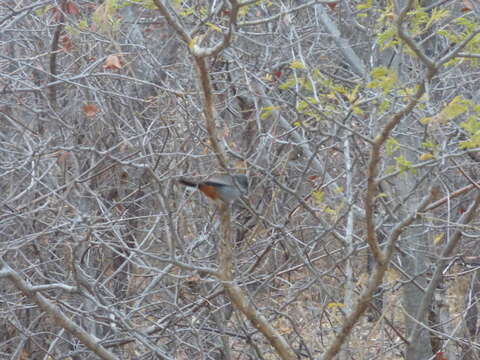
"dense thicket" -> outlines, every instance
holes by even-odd
[[[0,355],[10,359],[334,359],[478,359],[477,324],[480,180],[479,8],[473,1],[281,1],[3,0],[0,4],[0,282]],[[177,183],[180,178],[198,181],[223,173],[248,175],[249,195],[233,204],[215,203]]]

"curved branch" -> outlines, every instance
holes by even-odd
[[[60,17],[59,22],[56,26],[53,37],[51,47],[49,62],[49,71],[50,71],[48,83],[50,84],[49,86],[49,99],[53,108],[57,110],[58,106],[57,95],[57,85],[51,84],[55,79],[56,74],[57,76],[57,56],[59,48],[59,44],[60,36],[64,28],[65,14],[64,12],[66,4],[65,0],[61,2],[59,13],[60,11]]]
[[[222,230],[222,235],[218,247],[219,267],[217,275],[223,286],[233,305],[245,315],[252,325],[264,335],[275,349],[280,357],[285,360],[293,360],[298,358],[284,338],[256,308],[251,304],[248,298],[243,291],[234,281],[234,263],[232,245],[231,227],[230,218],[230,207],[226,204],[221,204],[220,211]]]
[[[418,216],[418,212],[423,211],[433,200],[437,196],[438,190],[432,187],[429,195],[421,202],[420,206],[398,225],[393,229],[384,252],[380,250],[376,234],[374,221],[375,201],[379,181],[377,177],[378,168],[381,158],[381,151],[383,146],[393,130],[406,115],[410,114],[417,105],[426,90],[426,83],[431,80],[438,70],[434,63],[420,51],[412,39],[405,34],[402,27],[404,19],[414,1],[410,1],[400,13],[397,22],[397,31],[399,35],[424,63],[427,68],[427,73],[419,84],[416,92],[410,100],[400,111],[396,112],[388,123],[384,126],[379,135],[375,138],[370,154],[367,173],[367,193],[365,199],[366,233],[366,239],[375,261],[375,268],[367,286],[358,299],[352,311],[347,317],[341,330],[324,356],[322,360],[330,360],[337,354],[341,346],[347,338],[355,324],[366,309],[377,288],[381,283],[387,269],[397,241],[401,234]]]
[[[438,190],[435,186],[426,197],[425,197],[417,208],[399,224],[395,227],[387,242],[387,247],[383,256],[384,260],[376,263],[373,273],[368,282],[367,286],[362,292],[356,302],[351,312],[346,318],[340,331],[322,358],[322,360],[330,360],[334,358],[349,335],[353,327],[358,321],[369,305],[377,288],[381,284],[397,242],[402,232],[418,218],[420,213],[432,202],[437,195]]]
[[[466,225],[472,221],[475,214],[480,206],[480,191],[477,189],[477,195],[475,200],[470,207],[461,217],[458,223],[460,225],[444,248],[436,265],[436,268],[431,280],[427,288],[417,311],[416,319],[423,319],[425,314],[427,311],[430,304],[431,304],[434,292],[438,285],[443,275],[443,272],[455,248],[456,248],[462,237],[462,225]],[[419,322],[415,322],[411,331],[411,335],[409,339],[408,346],[410,346],[414,343],[414,339],[418,338],[420,332],[423,328]]]
[[[177,33],[191,50],[200,82],[203,98],[204,105],[203,110],[207,129],[212,147],[222,168],[228,169],[228,164],[226,158],[225,152],[220,144],[218,135],[216,130],[214,104],[214,93],[210,78],[206,61],[206,56],[217,53],[230,43],[231,36],[231,28],[233,25],[233,20],[237,18],[238,8],[232,0],[233,7],[231,20],[229,33],[224,37],[224,41],[217,46],[213,48],[212,53],[206,52],[202,52],[206,49],[199,49],[194,50],[195,46],[190,46],[192,39],[175,19],[171,15],[167,9],[160,0],[153,0],[159,11],[165,18],[170,26],[172,26]]]
[[[370,155],[370,160],[368,164],[367,179],[367,193],[365,199],[366,229],[367,227],[367,241],[371,249],[373,255],[376,261],[380,262],[384,261],[381,255],[376,236],[374,220],[374,205],[378,182],[377,176],[378,166],[381,159],[381,149],[393,130],[405,116],[412,112],[426,91],[426,87],[425,83],[431,80],[437,71],[436,67],[430,68],[429,66],[425,78],[421,81],[415,94],[405,107],[393,115],[392,119],[384,126],[380,133],[376,138],[372,147]]]
[[[66,316],[61,310],[36,290],[37,287],[33,287],[26,282],[19,274],[9,267],[7,263],[0,258],[0,278],[8,278],[14,285],[18,289],[28,298],[32,299],[39,307],[55,320],[56,324],[60,326],[77,338],[89,349],[102,359],[109,360],[116,360],[117,358],[114,354],[104,348],[99,342],[97,338],[88,333],[73,321]]]
[[[204,118],[205,116],[206,127],[212,147],[222,168],[228,169],[227,157],[224,150],[219,141],[219,138],[217,133],[214,115],[214,97],[213,90],[205,59],[200,57],[194,57],[202,91],[204,105],[203,110]]]
[[[190,44],[191,40],[192,40],[190,36],[177,21],[173,18],[168,10],[161,0],[153,0],[154,3],[167,22],[175,31],[182,39],[187,45]]]

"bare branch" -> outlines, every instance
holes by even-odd
[[[54,319],[56,323],[76,337],[87,347],[102,359],[109,360],[116,360],[117,358],[114,354],[105,349],[99,342],[99,340],[87,332],[70,319],[56,306],[41,294],[37,291],[38,287],[31,287],[26,281],[22,279],[20,275],[12,269],[0,258],[0,278],[7,278],[27,297],[31,299],[43,310]]]
[[[354,326],[367,308],[376,290],[381,283],[387,270],[396,244],[402,232],[418,218],[420,214],[433,200],[437,195],[437,188],[432,188],[429,194],[422,200],[417,209],[408,215],[392,232],[388,240],[388,244],[386,249],[382,256],[382,261],[375,264],[375,267],[367,285],[358,298],[353,306],[351,313],[347,315],[339,332],[322,358],[322,360],[332,360],[338,352],[352,330]]]
[[[472,221],[480,205],[480,190],[477,189],[477,192],[475,200],[464,214],[460,218],[458,222],[460,226],[451,237],[441,253],[437,261],[435,270],[420,304],[419,304],[416,316],[416,319],[423,319],[430,305],[431,305],[434,292],[438,285],[443,275],[443,272],[454,250],[458,245],[462,237],[462,225],[467,225]],[[409,346],[414,343],[422,328],[419,323],[416,322],[411,331],[409,342]]]

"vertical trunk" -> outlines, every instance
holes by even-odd
[[[426,274],[427,266],[426,257],[428,253],[429,233],[423,223],[417,223],[405,230],[400,245],[403,251],[401,262],[407,278],[403,291],[403,305],[405,312],[405,326],[407,338],[410,338],[411,332],[415,323],[420,322],[428,325],[426,313],[421,319],[416,318],[419,304],[422,299],[427,282]],[[411,212],[421,200],[420,195],[426,191],[429,184],[425,179],[425,173],[421,170],[414,173],[408,170],[398,176],[395,182],[393,192],[397,194],[397,200],[401,217]],[[407,148],[400,153],[407,161],[416,162],[416,154],[408,149],[418,148],[419,146],[416,134],[421,129],[415,129],[415,122],[406,117],[399,126],[398,132],[405,135],[396,137],[398,141]],[[412,360],[428,359],[433,355],[428,330],[422,330],[420,334],[408,348],[405,359]]]
[[[427,266],[426,257],[428,252],[429,234],[426,227],[419,223],[406,229],[402,238],[401,246],[403,251],[402,256],[402,264],[407,278],[407,282],[403,289],[403,304],[405,311],[405,326],[407,338],[411,339],[411,335],[414,324],[418,322],[428,325],[427,312],[421,318],[417,318],[418,305],[422,300],[427,282],[426,275]],[[414,209],[429,184],[425,177],[425,170],[414,172],[408,170],[398,176],[395,185],[400,212],[408,213]],[[406,147],[400,153],[407,161],[415,163],[417,156],[414,151],[408,149],[420,148],[421,135],[422,129],[414,119],[408,117],[403,119],[398,128],[398,133],[403,134],[397,137],[398,142]],[[432,348],[428,331],[423,329],[407,348],[405,360],[416,360],[427,359],[432,356]],[[408,70],[403,66],[408,60],[404,58],[395,57],[393,63],[400,78],[404,74],[408,74]],[[400,8],[406,5],[408,1],[399,1]]]
[[[345,287],[345,297],[344,301],[347,313],[351,312],[353,308],[355,283],[354,276],[354,265],[351,257],[348,257],[345,269],[346,276]],[[351,155],[350,137],[346,135],[344,142],[344,148],[346,171],[346,194],[348,203],[353,203],[354,199],[353,198],[354,191],[353,190],[353,167]],[[355,221],[353,208],[350,208],[347,217],[347,223],[345,239],[347,243],[347,248],[346,250],[347,254],[351,254],[354,250],[353,230]],[[343,350],[339,353],[339,359],[348,359],[350,357],[347,351]]]
[[[410,280],[405,286],[403,290],[403,305],[406,311],[405,320],[406,335],[410,336],[411,330],[414,324],[419,321],[426,324],[426,315],[420,319],[415,318],[418,309],[418,305],[421,301],[427,281],[425,277],[426,266],[426,249],[425,245],[428,241],[427,234],[423,228],[410,228],[405,232],[402,247],[406,252],[402,259],[403,266],[406,273],[409,274]],[[428,331],[424,329],[408,349],[405,358],[408,360],[416,360],[427,359],[432,356],[432,350]]]

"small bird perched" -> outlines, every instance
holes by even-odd
[[[219,199],[228,203],[232,202],[248,192],[248,178],[244,175],[221,175],[212,177],[205,181],[201,182],[197,182],[180,179],[179,182],[186,186],[197,188],[209,198],[215,200]]]

